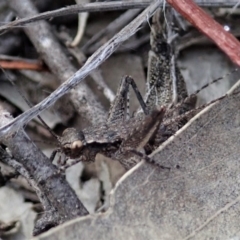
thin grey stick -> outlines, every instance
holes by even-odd
[[[110,103],[114,101],[115,97],[115,94],[114,93],[109,87],[105,81],[102,75],[100,70],[99,69],[95,69],[97,70],[92,71],[91,76],[92,78],[98,86],[103,93],[106,98],[108,99]]]
[[[61,16],[67,15],[76,14],[80,12],[89,12],[108,11],[112,11],[128,9],[143,8],[147,7],[152,1],[147,1],[141,2],[137,1],[125,2],[121,1],[118,1],[114,2],[101,2],[93,3],[78,5],[74,5],[63,8],[57,10],[45,12],[31,17],[28,17],[16,20],[15,21],[0,27],[0,33],[6,30],[9,30],[13,28],[25,25],[29,23],[34,22],[45,19],[48,19]],[[199,4],[197,5],[208,7],[232,7],[238,4],[238,0],[227,1],[225,0],[218,0],[216,1],[194,1]],[[161,6],[162,6],[162,1],[160,2]]]
[[[109,34],[109,36],[111,32],[112,34],[111,36],[118,31],[119,31],[119,29],[123,27],[138,14],[140,10],[139,9],[135,10],[129,10],[122,14],[116,19],[113,21],[106,27],[98,32],[89,39],[85,45],[81,48],[83,52],[86,52],[89,47],[94,43],[95,43],[101,38],[104,36]]]
[[[61,97],[82,81],[86,77],[90,74],[91,71],[95,69],[108,58],[109,58],[120,45],[121,43],[125,41],[138,31],[142,23],[148,19],[156,10],[159,7],[160,3],[159,1],[155,1],[137,17],[127,26],[123,29],[100,48],[90,57],[80,70],[79,70],[71,77],[67,81],[61,85],[52,93],[46,98],[38,104],[33,107],[16,118],[8,124],[0,128],[0,137],[19,128],[28,122],[54,103]]]
[[[99,68],[90,73],[90,76],[95,82],[101,90],[106,98],[111,102],[114,100],[115,96],[114,92],[113,92],[105,82]],[[81,67],[86,59],[86,57],[84,54],[79,48],[75,47],[74,48],[70,48],[68,49],[69,51],[75,58],[79,64]],[[69,34],[65,32],[59,36],[64,42],[69,42],[71,38],[70,38]]]
[[[13,28],[25,25],[29,23],[35,22],[41,20],[48,19],[61,16],[75,14],[82,12],[91,12],[108,11],[112,11],[128,9],[143,8],[147,7],[150,3],[150,1],[142,2],[124,2],[120,1],[118,2],[101,2],[85,4],[78,5],[74,5],[63,8],[57,10],[45,12],[40,14],[36,14],[33,16],[20,19],[19,19],[7,24],[0,27],[0,33],[3,31],[12,29]]]
[[[120,53],[129,52],[129,50],[134,50],[138,48],[142,45],[148,43],[149,43],[150,39],[150,38],[149,34],[146,34],[136,39],[128,41],[128,42],[120,47],[116,52],[116,53]]]

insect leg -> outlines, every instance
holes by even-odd
[[[143,112],[147,115],[149,112],[145,103],[138,89],[136,84],[133,79],[129,76],[125,76],[121,81],[120,85],[117,92],[116,97],[114,101],[111,106],[108,117],[107,123],[112,123],[121,120],[125,120],[129,118],[129,85],[131,85],[143,110]]]
[[[161,107],[160,109],[155,109],[150,115],[146,116],[143,120],[144,121],[139,121],[139,124],[133,129],[129,129],[129,134],[125,140],[123,140],[120,146],[118,151],[112,156],[112,158],[119,161],[126,169],[130,169],[132,167],[138,162],[142,159],[131,151],[128,150],[131,149],[136,149],[137,152],[140,152],[144,150],[144,148],[148,143],[150,139],[156,132],[163,119],[165,111],[165,108]]]
[[[52,163],[57,153],[60,152],[60,149],[55,149],[51,154],[50,158],[49,158]]]
[[[181,101],[187,97],[187,92],[186,85],[179,69],[177,65],[175,60],[174,41],[176,34],[174,30],[173,25],[175,21],[173,13],[171,9],[166,10],[165,15],[162,10],[158,10],[153,17],[152,21],[150,41],[151,47],[149,54],[148,68],[148,72],[145,101],[147,106],[150,110],[159,105],[171,106],[176,104],[177,102]],[[177,109],[181,112],[182,110]]]
[[[151,163],[152,163],[163,169],[167,169],[170,170],[170,168],[168,167],[164,167],[166,166],[160,165],[161,164],[155,162],[152,158],[149,157],[145,154],[136,150],[137,149],[132,149],[130,147],[128,151],[131,152],[135,155],[142,159],[144,159],[146,162]]]

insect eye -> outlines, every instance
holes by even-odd
[[[82,141],[78,140],[76,141],[74,141],[71,146],[72,149],[79,149],[83,147],[83,145]]]

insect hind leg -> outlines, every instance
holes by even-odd
[[[108,117],[107,123],[112,123],[116,122],[120,120],[125,120],[129,118],[129,86],[131,85],[139,102],[142,109],[145,114],[146,115],[150,114],[146,105],[140,92],[139,91],[137,86],[135,82],[132,77],[128,76],[126,76],[122,78],[122,79],[117,92],[116,97],[113,102],[110,109]]]

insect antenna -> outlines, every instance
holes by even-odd
[[[211,81],[211,82],[204,84],[201,88],[197,90],[193,93],[191,94],[187,97],[178,103],[174,105],[172,103],[169,107],[169,109],[168,113],[171,113],[177,109],[181,108],[184,104],[191,102],[191,99],[195,98],[197,94],[211,85],[225,78],[230,75],[239,70],[240,69],[236,68],[234,69],[222,76]],[[219,98],[213,101],[215,101],[220,100],[222,97]],[[210,102],[212,103],[214,102]]]
[[[173,119],[167,120],[163,122],[164,127],[165,126],[168,126],[174,123],[179,122],[183,119],[190,118],[192,118],[196,113],[197,112],[208,106],[229,96],[229,93],[227,93],[222,96],[218,98],[213,100],[206,104],[204,104],[194,109],[190,110],[189,111],[182,114],[178,116]],[[240,90],[231,93],[231,96],[240,93]]]
[[[20,95],[24,100],[30,108],[33,107],[33,106],[30,101],[26,98],[22,92],[16,85],[12,80],[5,70],[0,66],[1,69],[4,74],[9,82],[10,82],[15,89]],[[38,119],[40,120],[43,125],[51,134],[57,141],[59,144],[59,136],[55,134],[52,130],[42,118],[40,115],[37,115]]]

